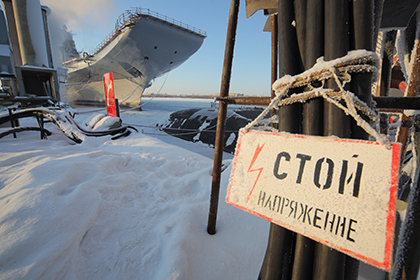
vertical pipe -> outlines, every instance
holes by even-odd
[[[20,47],[22,62],[23,65],[27,65],[43,67],[48,65],[47,53],[46,48],[44,29],[42,18],[41,6],[39,0],[16,0],[12,1],[17,33]]]
[[[311,68],[316,63],[316,59],[324,55],[324,44],[323,40],[324,36],[324,0],[311,0],[307,2],[306,15],[306,29],[305,40],[304,65],[306,70]],[[312,279],[315,247],[315,241],[301,235],[297,235],[296,239],[295,254],[294,258],[292,280],[297,280]],[[314,135],[322,135],[323,131],[322,123],[323,117],[323,98],[318,98],[306,102],[303,106],[303,111],[302,130],[303,134]]]
[[[20,66],[22,65],[22,61],[20,53],[21,53],[18,38],[16,26],[16,23],[14,15],[13,6],[12,0],[2,0],[6,16],[9,33],[10,41],[13,52],[14,62],[16,66]]]
[[[264,280],[287,279],[291,279],[292,269],[293,251],[295,236],[293,232],[272,223],[270,227],[269,239],[265,255],[258,279]],[[281,77],[287,74],[294,75],[302,72],[302,61],[300,56],[295,25],[296,25],[295,19],[294,0],[278,0],[278,29],[279,51],[279,76]],[[280,107],[278,111],[279,119],[279,130],[295,133],[300,133],[301,111],[299,104]]]
[[[296,25],[294,13],[294,0],[278,0],[278,6],[279,16],[278,20],[279,58],[279,77],[283,77],[285,75],[296,75],[302,72],[303,68],[302,61],[300,54],[295,25]],[[282,106],[279,110],[279,117],[280,121],[279,126],[279,130],[295,133],[301,133],[301,107],[299,103],[287,106]]]
[[[118,98],[115,98],[116,113],[116,115],[119,119],[120,117],[120,109],[119,102]]]
[[[268,242],[266,251],[265,255],[258,279],[259,280],[283,280],[290,279],[291,275],[292,263],[292,253],[294,242],[294,233],[284,228],[271,223]]]
[[[6,57],[7,55],[8,59],[6,60],[7,59],[2,60],[2,62],[0,66],[1,72],[12,74],[15,74],[15,70],[13,56],[12,48],[10,44],[8,33],[5,16],[2,10],[0,10],[0,44],[3,50],[2,52],[2,56]]]
[[[390,279],[395,280],[401,280],[399,279],[408,280],[417,279],[419,270],[420,258],[420,239],[418,238],[420,235],[420,227],[418,226],[420,222],[420,169],[417,169],[416,178],[414,181],[417,182],[413,187],[410,193],[407,211],[407,216],[403,224],[402,230],[400,234],[395,263],[392,271],[392,275]],[[417,167],[420,163],[418,160]]]
[[[296,27],[297,39],[299,47],[300,55],[303,65],[305,65],[305,58],[306,58],[305,54],[307,50],[305,40],[306,42],[307,20],[307,2],[311,2],[312,1],[302,0],[295,0],[295,9]]]
[[[395,52],[395,45],[397,30],[392,30],[390,31],[384,32],[383,39],[383,49],[382,64],[379,85],[379,96],[389,96],[390,85],[393,59]],[[389,116],[386,114],[380,114],[380,133],[385,134],[389,134]]]
[[[395,264],[392,273],[392,280],[402,279],[406,280],[417,279],[419,270],[420,256],[420,229],[419,225],[420,221],[420,172],[418,167],[420,163],[419,159],[417,159],[417,168],[415,182],[410,192],[406,217],[399,237],[398,247],[395,260]],[[420,39],[416,38],[413,49],[417,50],[411,53],[412,69],[411,73],[408,79],[408,85],[406,91],[406,97],[416,96],[420,89]],[[402,152],[404,152],[408,135],[408,127],[401,127],[398,137],[398,142],[403,143]],[[403,114],[402,121],[410,119],[405,115]],[[418,18],[414,17],[417,23],[418,23]]]
[[[277,72],[278,66],[278,14],[275,14],[271,16],[271,84],[275,84],[274,83],[278,78],[278,70]],[[275,94],[274,90],[271,90],[271,98],[275,98]]]
[[[364,49],[369,51],[373,51],[376,40],[374,37],[375,32],[374,19],[374,0],[353,0],[352,11],[353,18],[352,19],[352,32],[350,33],[352,40],[352,44],[351,49]],[[372,103],[372,79],[373,77],[371,73],[356,73],[352,75],[351,90],[359,99],[363,101],[370,107]],[[358,276],[359,265],[359,261],[349,256],[346,256],[345,267],[345,279],[352,280],[356,280]],[[351,137],[357,139],[362,139],[369,140],[369,135],[359,126],[358,126],[355,120],[351,120]],[[368,121],[370,120],[366,119],[364,120]]]
[[[271,15],[271,86],[278,78],[278,14],[273,14],[275,15]],[[271,89],[271,98],[272,100],[275,96],[275,91]],[[271,115],[272,116],[276,115],[276,110],[272,108]],[[276,124],[273,123],[272,126],[276,128]]]
[[[49,65],[47,66],[50,68],[54,68],[53,58],[52,51],[50,36],[49,32],[48,17],[51,13],[51,10],[46,6],[41,6],[43,18],[44,30],[44,31],[46,42],[46,46],[48,61]]]
[[[385,1],[386,0],[374,0],[374,23],[373,37],[376,38],[378,37],[380,26],[380,24],[382,20],[383,5]]]
[[[324,55],[324,0],[313,0],[308,2],[307,26],[306,41],[305,68],[306,70],[311,68],[316,62],[318,58]],[[323,135],[323,98],[318,98],[308,101],[303,107],[303,133],[310,135]]]
[[[213,168],[212,184],[209,213],[207,231],[210,234],[216,234],[216,225],[218,204],[220,187],[221,169],[223,155],[224,137],[226,121],[227,107],[227,102],[220,102],[219,105],[216,134],[214,159]],[[240,0],[231,0],[229,19],[225,50],[220,96],[221,98],[228,97],[229,91],[234,48],[236,33]]]
[[[415,42],[414,48],[416,52],[411,54],[415,56],[410,59],[413,61],[412,70],[410,77],[408,79],[407,87],[405,96],[410,97],[416,96],[420,89],[420,39],[416,39]],[[400,127],[397,139],[398,142],[402,143],[402,146],[401,150],[403,154],[405,151],[408,137],[409,127]],[[404,114],[402,116],[402,121],[408,121],[411,119]],[[403,160],[403,157],[400,159]]]
[[[385,32],[384,37],[384,42],[383,44],[384,48],[384,52],[382,62],[381,76],[380,83],[380,96],[389,96],[389,92],[393,59],[395,51],[395,45],[397,30],[393,30]]]
[[[353,0],[353,32],[351,32],[353,45],[352,43],[351,49],[364,49],[370,51],[374,51],[374,41],[376,42],[373,37],[374,31],[374,20],[373,16],[374,10],[374,0]],[[372,98],[371,90],[372,84],[372,73],[356,73],[352,75],[351,90],[358,98],[366,103],[371,108]],[[361,139],[369,139],[369,135],[352,120],[351,122],[352,138]]]
[[[349,0],[325,0],[325,25],[324,52],[325,60],[331,60],[346,55],[349,49],[348,30]],[[314,279],[335,280],[344,279],[345,259],[345,255],[318,242],[315,249],[315,256]],[[343,111],[334,105],[324,102],[324,135],[328,136],[333,135],[344,138],[350,137],[350,124]],[[334,88],[334,82],[328,84],[329,88]]]
[[[349,0],[325,0],[325,36],[324,45],[325,59],[326,61],[341,57],[346,55],[349,49],[349,39],[348,35],[349,29],[348,25],[349,19]],[[327,136],[333,135],[344,138],[350,138],[349,120],[340,108],[330,103],[326,102],[324,104],[324,135]],[[331,81],[330,85],[335,87],[335,83]]]
[[[13,128],[15,128],[15,124],[16,124],[14,119],[13,112],[11,108],[8,108],[9,116],[12,129]],[[16,133],[17,132],[13,132],[13,137],[16,138],[17,138]]]

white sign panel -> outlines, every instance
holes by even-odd
[[[236,151],[226,201],[230,204],[338,250],[377,267],[389,271],[391,264],[392,247],[394,234],[395,208],[399,168],[400,144],[391,144],[392,150],[376,142],[289,134],[251,131],[244,133],[241,129]]]

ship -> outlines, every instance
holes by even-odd
[[[71,104],[89,105],[105,104],[105,99],[103,79],[103,74],[113,72],[115,95],[120,105],[132,107],[140,106],[142,94],[146,88],[150,86],[153,80],[178,67],[198,51],[206,37],[206,32],[148,9],[136,8],[123,13],[117,20],[114,31],[90,54],[86,53],[64,62],[62,66],[68,69],[68,81],[63,99]]]

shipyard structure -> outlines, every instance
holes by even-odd
[[[139,105],[144,91],[154,79],[178,67],[194,54],[201,46],[206,36],[206,32],[147,9],[136,8],[125,12],[118,18],[113,31],[96,49],[89,53],[79,54],[69,31],[62,30],[66,39],[63,43],[61,57],[67,59],[62,64],[54,61],[48,22],[48,16],[51,12],[49,8],[41,5],[39,0],[2,0],[3,8],[0,12],[0,100],[33,99],[48,99],[74,104],[96,105],[105,103],[103,75],[113,71],[115,95],[120,104],[133,107]]]
[[[83,104],[105,104],[103,74],[113,71],[115,95],[121,105],[133,107],[139,105],[144,91],[154,79],[178,67],[194,54],[201,46],[207,34],[203,31],[147,9],[139,8],[127,11],[119,17],[115,25],[115,29],[91,54],[85,53],[80,57],[64,62],[63,66],[68,69],[68,85],[66,89],[66,97],[70,103]]]
[[[51,12],[49,8],[45,6],[41,6],[39,0],[2,0],[4,11],[0,10],[0,46],[1,50],[0,55],[0,98],[4,100],[13,98],[34,99],[50,98],[59,101],[60,99],[60,79],[57,73],[57,69],[54,65],[47,18]]]

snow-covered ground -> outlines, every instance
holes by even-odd
[[[206,232],[209,204],[214,150],[205,144],[187,142],[168,135],[158,130],[156,124],[165,122],[173,108],[169,109],[157,102],[143,111],[122,112],[121,118],[125,124],[136,125],[139,133],[132,133],[129,137],[113,140],[109,137],[88,138],[81,144],[73,144],[51,123],[45,127],[54,133],[46,140],[39,140],[39,132],[21,132],[15,140],[11,135],[0,140],[0,279],[227,279],[257,279],[268,240],[269,222],[226,204],[224,200],[231,169],[230,165],[222,174],[221,190],[216,235],[210,235]],[[368,271],[363,264],[360,279],[376,279],[377,271]],[[87,123],[93,114],[79,115],[76,119],[79,123]],[[230,163],[232,155],[224,154],[225,165]],[[25,120],[21,122],[35,122],[35,120]],[[198,104],[196,100],[188,105]]]
[[[230,168],[226,169],[223,174],[216,235],[210,236],[206,231],[210,196],[213,149],[203,144],[186,142],[168,135],[155,128],[155,124],[166,120],[170,112],[146,109],[142,112],[122,112],[123,123],[136,124],[140,132],[114,141],[110,137],[88,138],[81,144],[72,144],[52,123],[46,126],[54,134],[47,140],[39,140],[39,132],[21,132],[16,140],[9,136],[0,140],[0,279],[247,279],[257,279],[266,245],[269,223],[224,203],[224,199]],[[90,114],[77,117],[78,123],[84,123],[84,118],[90,118]],[[231,155],[225,154],[226,162],[230,162]]]

